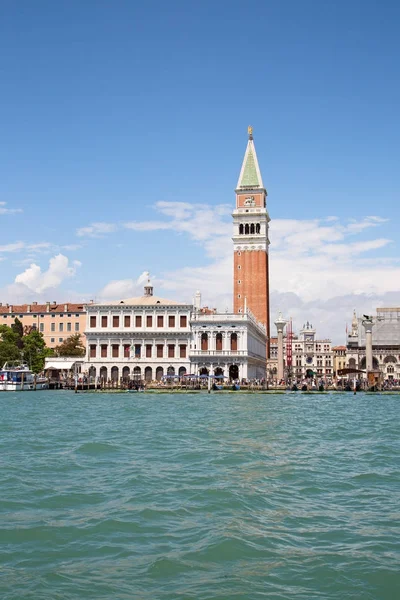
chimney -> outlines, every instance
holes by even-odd
[[[50,312],[50,302],[48,301],[46,301],[46,312]]]
[[[27,306],[27,312],[30,313],[31,311],[31,306],[29,303]]]
[[[0,302],[0,307],[2,307],[2,302]]]
[[[33,302],[32,303],[33,306],[37,306],[37,301],[35,301]]]
[[[68,304],[64,304],[64,312],[68,312]]]
[[[12,310],[13,306],[12,305],[8,305],[9,307],[9,313],[12,313]]]

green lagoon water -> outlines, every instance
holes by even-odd
[[[78,394],[48,391],[0,395],[0,599],[5,600],[96,600],[254,599],[395,600],[400,597],[400,396],[354,394],[162,394]]]

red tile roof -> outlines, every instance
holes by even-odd
[[[32,304],[34,303],[18,305],[4,305],[0,306],[0,314],[19,313],[33,314],[50,312],[53,313],[78,312],[85,312],[84,307],[86,303],[64,303],[59,303],[42,304]],[[30,306],[30,311],[28,311],[28,306]]]

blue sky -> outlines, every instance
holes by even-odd
[[[202,289],[204,302],[224,307],[230,301],[230,210],[234,204],[234,191],[245,148],[247,124],[252,124],[271,217],[272,310],[280,308],[300,319],[313,319],[323,334],[335,336],[351,318],[352,308],[364,310],[389,302],[400,304],[398,169],[400,83],[398,78],[400,4],[387,1],[286,2],[186,1],[37,1],[2,2],[0,8],[0,62],[1,66],[0,159],[0,290],[4,301],[89,299],[134,292],[141,287],[140,274],[150,270],[161,294],[189,300],[196,288]]]

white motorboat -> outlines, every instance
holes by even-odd
[[[0,369],[0,391],[14,391],[37,390],[48,389],[48,379],[42,376],[36,375],[32,373],[27,364],[13,362],[15,363],[5,363],[2,369]]]

